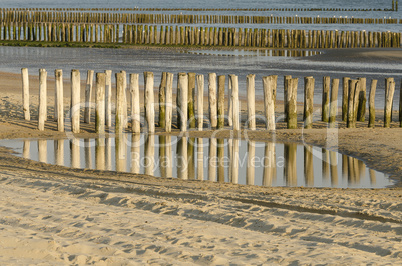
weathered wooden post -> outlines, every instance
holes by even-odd
[[[64,98],[63,81],[63,77],[62,70],[60,69],[56,69],[55,72],[55,95],[56,99],[55,100],[56,104],[55,108],[55,112],[57,124],[57,128],[59,132],[64,132]]]
[[[335,125],[336,118],[338,109],[338,97],[339,83],[339,79],[333,79],[332,81],[331,88],[330,111],[330,115],[329,119],[330,127],[334,127]]]
[[[155,131],[155,125],[154,118],[155,120],[154,99],[154,76],[153,72],[144,72],[144,99],[145,113],[145,117],[148,127],[148,132],[150,133],[154,133]]]
[[[112,125],[112,90],[111,86],[112,70],[106,70],[105,73],[105,92],[106,96],[105,103],[106,110],[105,119],[106,126],[110,128]]]
[[[195,128],[196,124],[195,115],[195,108],[194,110],[195,102],[195,73],[187,73],[188,77],[188,94],[187,92],[188,100],[188,112],[189,128]]]
[[[203,112],[204,92],[204,75],[198,75],[196,76],[197,84],[197,126],[199,131],[202,131],[203,127]]]
[[[342,102],[342,119],[345,123],[347,121],[348,111],[348,104],[349,86],[349,82],[350,78],[346,77],[343,77],[342,81],[343,85]]]
[[[232,121],[233,105],[231,101],[232,87],[231,80],[232,79],[228,78],[228,94],[227,92],[228,98],[228,109],[227,116],[228,126],[232,127]]]
[[[377,80],[373,79],[371,82],[369,100],[369,127],[374,127],[375,125],[375,97],[377,84]]]
[[[354,109],[355,111],[355,94],[359,92],[358,83],[358,81],[356,80],[349,80],[348,107],[347,126],[349,128],[355,128],[356,126],[356,119]]]
[[[391,120],[392,116],[392,110],[393,100],[395,89],[395,83],[394,78],[386,78],[385,81],[386,88],[385,89],[385,99],[384,118],[384,127],[390,127]]]
[[[124,120],[123,118],[124,124],[124,128],[126,128],[128,124],[128,115],[127,94],[127,75],[126,71],[122,70],[121,72],[124,76],[123,81],[123,112]]]
[[[217,114],[217,128],[220,129],[224,128],[224,110],[225,84],[225,77],[224,75],[220,75],[219,77],[218,75],[218,95]]]
[[[360,88],[359,99],[358,112],[357,116],[357,120],[363,122],[365,121],[366,109],[366,103],[367,99],[366,92],[366,78],[359,78]]]
[[[179,119],[179,127],[180,131],[184,132],[187,131],[188,108],[187,103],[188,105],[188,77],[186,73],[178,73],[177,88],[177,115]]]
[[[401,79],[400,89],[400,93],[399,108],[399,115],[400,127],[402,127],[402,81]]]
[[[166,86],[167,72],[162,72],[160,85],[159,88],[158,101],[159,99],[159,116],[158,123],[159,127],[164,128],[165,128],[165,111],[166,107],[165,106],[166,98],[165,94],[166,90]]]
[[[124,94],[123,89],[124,91],[124,85],[123,87],[124,82],[123,80],[125,77],[123,73],[117,73],[115,74],[116,80],[116,101],[115,122],[115,133],[120,135],[123,131],[124,127],[124,120],[123,122],[124,116],[124,110],[123,112],[124,105],[123,100],[124,102]]]
[[[28,121],[30,121],[30,117],[29,98],[29,81],[28,70],[27,68],[23,68],[21,69],[22,79],[22,91],[23,107],[24,119]]]
[[[95,132],[99,134],[103,134],[105,131],[105,83],[106,77],[105,73],[97,73],[96,76],[96,89],[95,102],[96,106],[95,113]],[[92,70],[92,74],[93,76],[93,72]],[[92,88],[92,83],[91,86]]]
[[[73,133],[79,133],[80,131],[80,74],[79,70],[75,69],[74,68],[71,72],[71,107],[70,111],[71,115],[71,129]]]
[[[256,128],[255,108],[255,74],[248,74],[247,77],[246,86],[247,84],[247,98],[248,118],[248,128],[251,130],[255,130]]]
[[[323,83],[322,102],[322,121],[325,122],[329,122],[330,95],[330,77],[326,76],[324,76],[323,79]]]
[[[173,103],[172,89],[173,83],[173,79],[174,75],[171,73],[167,73],[166,88],[165,94],[166,96],[166,102],[165,107],[166,105],[165,124],[165,131],[167,132],[171,132],[172,117]]]
[[[47,73],[45,69],[40,69],[39,72],[39,102],[38,129],[42,131],[43,131],[47,115]]]
[[[131,129],[132,133],[140,133],[140,106],[139,85],[139,74],[130,74],[129,78],[130,82],[129,89],[130,87],[131,101]]]
[[[87,72],[87,76],[85,92],[85,104],[84,119],[84,123],[90,123],[91,117],[91,108],[90,104],[92,97],[92,93],[93,79],[94,71],[92,70],[88,70]]]
[[[216,83],[216,73],[209,73],[208,76],[208,104],[210,124],[213,129],[217,126],[217,110]]]
[[[267,130],[271,130],[272,131],[276,129],[275,120],[275,112],[274,91],[274,87],[276,87],[276,84],[277,76],[268,76],[263,78],[264,102],[264,106],[266,119],[267,120],[266,125]]]
[[[288,100],[288,95],[290,88],[292,76],[291,75],[288,75],[284,76],[284,107],[285,121],[287,121],[288,115],[288,107],[289,109],[287,98]]]
[[[313,124],[314,101],[314,96],[315,80],[314,78],[310,76],[311,77],[305,77],[304,80],[304,114],[303,112],[304,127],[307,129],[311,129]]]
[[[230,80],[231,78],[232,90],[232,95],[231,95],[233,107],[233,117],[232,115],[233,129],[235,131],[239,131],[240,129],[240,111],[239,109],[240,107],[238,95],[238,76],[234,75],[229,75]]]
[[[287,128],[289,129],[293,129],[297,128],[297,96],[298,78],[293,78],[289,80],[290,85],[288,88],[288,92],[286,101],[287,101],[288,110],[287,119],[286,117],[287,123]]]

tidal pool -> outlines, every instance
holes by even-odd
[[[193,138],[159,135],[147,135],[123,134],[118,137],[79,139],[32,139],[0,140],[0,145],[13,149],[17,156],[45,163],[77,168],[81,168],[127,172],[150,175],[158,177],[167,177],[194,180],[209,180],[215,182],[229,182],[237,184],[265,186],[296,186],[319,187],[354,188],[378,188],[391,187],[397,183],[384,174],[368,168],[363,161],[332,151],[307,145],[291,143],[258,142],[235,139]]]

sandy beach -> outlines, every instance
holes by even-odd
[[[0,147],[0,178],[2,199],[0,203],[0,260],[1,264],[22,265],[92,264],[101,265],[161,264],[200,264],[204,265],[255,264],[399,264],[402,257],[402,130],[397,122],[398,112],[394,111],[391,128],[382,128],[383,112],[378,109],[376,128],[367,128],[367,122],[357,122],[357,129],[347,129],[345,123],[339,121],[336,146],[328,139],[326,124],[316,121],[312,130],[297,129],[288,131],[284,122],[278,122],[276,134],[265,131],[260,123],[257,130],[246,134],[251,140],[305,143],[329,148],[362,160],[372,169],[385,173],[399,182],[398,187],[381,189],[358,189],[257,187],[204,181],[190,181],[85,169],[81,170],[40,163],[17,157],[9,150]],[[30,76],[32,121],[24,121],[21,106],[21,76],[16,74],[0,73],[0,139],[29,138],[63,138],[66,134],[55,132],[56,124],[49,118],[44,131],[37,131],[38,77]],[[80,137],[95,137],[94,124],[82,125]],[[215,132],[209,130],[201,132],[191,131],[187,135],[197,137],[210,137]],[[215,135],[219,138],[228,138],[231,132],[227,128]],[[48,79],[49,96],[53,96],[54,81]],[[263,113],[263,102],[257,101],[256,106],[257,113]],[[49,117],[53,116],[52,97],[49,97]],[[299,105],[298,117],[301,122],[303,105]],[[277,117],[284,111],[282,105],[278,104]],[[390,57],[389,51],[377,56]],[[242,116],[246,117],[244,104],[242,108]],[[156,134],[165,134],[160,128]],[[172,135],[180,134],[176,128]]]

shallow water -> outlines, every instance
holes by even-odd
[[[356,188],[381,188],[393,186],[395,182],[382,173],[367,168],[363,161],[336,152],[311,146],[292,143],[257,142],[234,139],[201,139],[171,136],[139,135],[123,134],[118,138],[39,140],[30,139],[24,140],[1,140],[0,145],[8,147],[14,150],[18,156],[37,161],[70,167],[117,171],[152,175],[158,177],[169,177],[186,179],[211,180],[209,181],[264,186],[296,186],[319,187]]]

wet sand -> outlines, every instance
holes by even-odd
[[[39,163],[16,157],[4,148],[0,148],[0,176],[2,200],[0,204],[0,227],[2,231],[1,238],[0,261],[12,264],[54,264],[58,263],[79,264],[91,263],[102,264],[187,264],[191,263],[216,265],[233,263],[244,264],[276,263],[285,264],[352,264],[356,263],[397,264],[402,257],[402,188],[366,190],[358,189],[276,188],[158,178],[148,176],[104,171],[72,169]],[[337,136],[337,143],[327,135],[326,124],[316,121],[312,130],[286,130],[284,122],[278,122],[276,134],[265,131],[262,124],[258,124],[258,131],[246,133],[251,140],[268,140],[302,142],[332,149],[363,160],[370,168],[389,174],[391,178],[402,180],[402,129],[398,127],[398,113],[394,112],[391,129],[382,128],[382,113],[379,109],[377,113],[377,123],[375,129],[369,129],[366,122],[358,123],[357,129],[346,129],[344,123],[340,121]],[[55,123],[49,120],[43,133],[37,130],[37,90],[33,90],[31,99],[32,121],[24,121],[21,106],[21,82],[19,74],[0,73],[0,138],[62,138],[66,135],[55,131]],[[95,137],[94,125],[82,125],[82,131],[76,136]],[[210,137],[215,131],[188,132],[189,136]],[[215,135],[222,138],[231,136],[227,128]],[[257,113],[262,113],[263,104],[260,100],[256,105]],[[31,77],[31,88],[37,88],[37,77]],[[49,79],[49,95],[53,96],[53,84]],[[49,118],[52,114],[52,98],[49,97]],[[283,112],[282,104],[278,104],[277,116]],[[299,105],[299,121],[303,114]],[[242,104],[243,118],[246,106]],[[172,134],[179,135],[176,128]],[[164,134],[159,128],[157,134]]]

